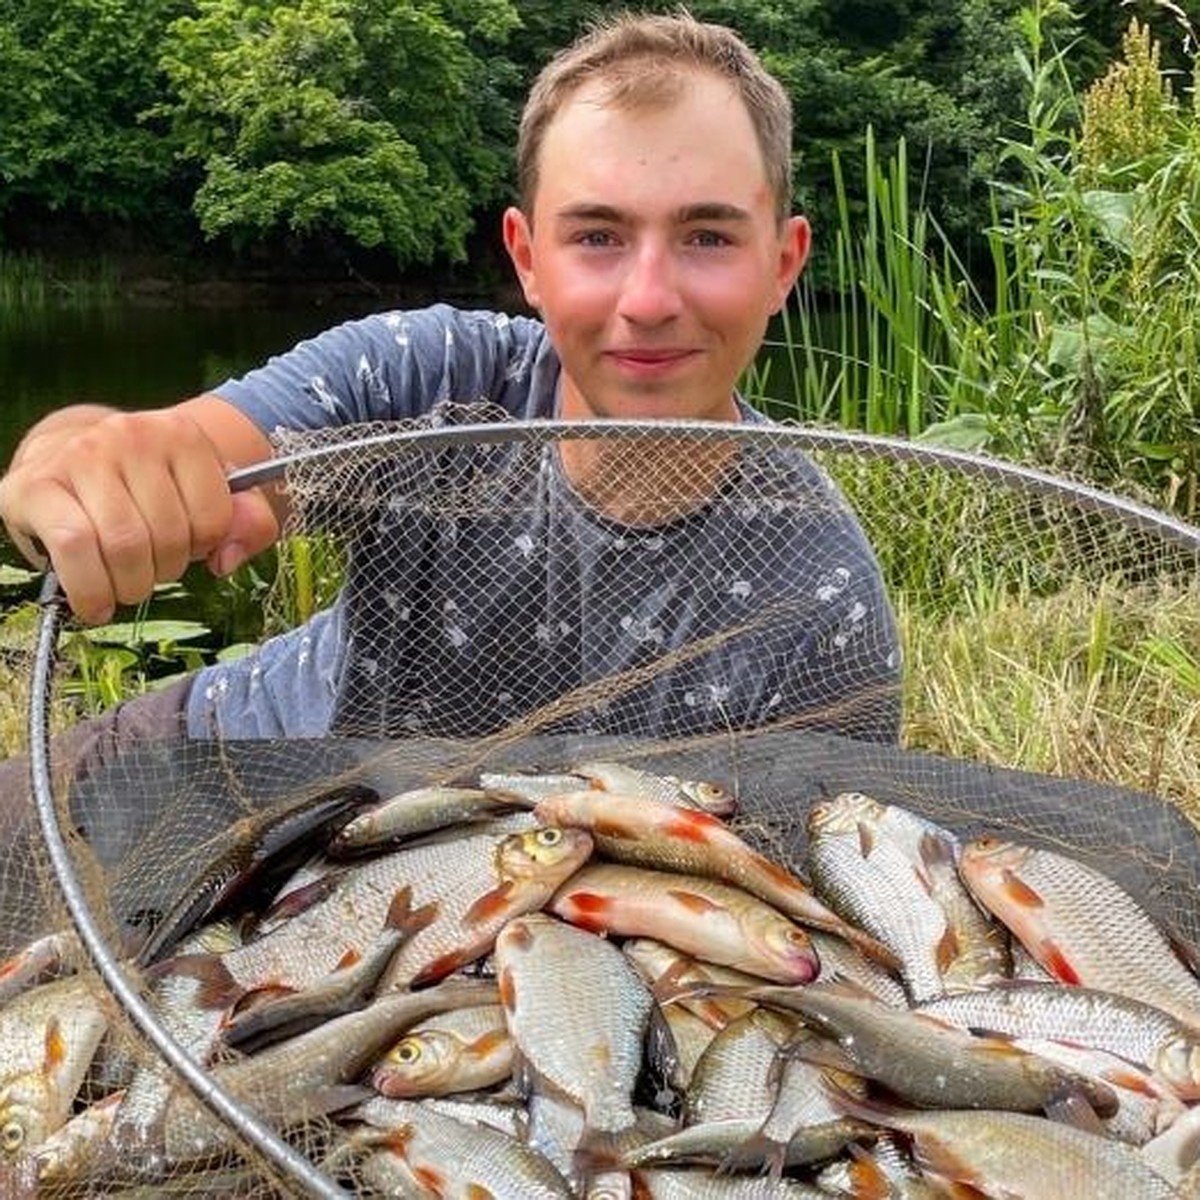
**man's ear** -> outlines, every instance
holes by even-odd
[[[811,246],[811,227],[804,216],[792,216],[785,223],[782,231],[777,269],[777,294],[773,312],[778,312],[786,302],[807,261]]]
[[[511,206],[504,211],[502,222],[502,234],[505,247],[512,261],[527,303],[534,309],[540,308],[533,259],[532,232],[525,214],[517,207]]]

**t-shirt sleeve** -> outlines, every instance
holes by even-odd
[[[369,421],[407,420],[423,415],[440,403],[493,402],[517,417],[548,415],[544,409],[557,377],[557,363],[540,323],[528,318],[435,305],[424,309],[374,314],[334,326],[245,375],[220,384],[213,391],[250,417],[269,436],[275,429],[310,430]]]
[[[329,733],[345,649],[341,603],[320,612],[303,625],[261,643],[249,656],[204,667],[197,673],[189,693],[186,714],[187,735],[196,738],[273,738],[324,736]]]

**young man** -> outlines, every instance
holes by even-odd
[[[43,546],[78,617],[97,623],[201,558],[224,574],[277,538],[281,514],[262,493],[229,494],[226,471],[270,457],[272,431],[425,417],[447,401],[483,402],[514,418],[760,420],[736,395],[736,384],[803,268],[810,247],[808,222],[790,214],[790,105],[785,92],[731,31],[684,17],[623,17],[595,30],[551,61],[530,92],[518,143],[520,204],[503,214],[503,239],[536,320],[447,308],[380,314],[340,326],[208,394],[156,412],[127,414],[84,405],[47,417],[24,439],[0,488],[0,511],[14,540],[31,558]],[[635,681],[565,710],[564,723],[592,732],[661,736],[750,727],[796,717],[855,736],[891,739],[897,734],[899,665],[894,626],[876,564],[858,527],[824,476],[797,455],[756,467],[753,480],[740,479],[733,443],[700,453],[678,438],[660,443],[656,468],[613,438],[500,457],[513,503],[501,527],[385,514],[356,549],[342,600],[306,627],[264,645],[251,661],[203,671],[188,684],[108,719],[107,738],[138,711],[137,730],[181,717],[193,736],[289,736],[327,733],[468,735],[496,730],[608,679]],[[739,483],[790,497],[768,517],[705,500]],[[653,507],[666,479],[676,499]]]

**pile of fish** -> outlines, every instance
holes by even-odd
[[[131,958],[171,1032],[238,1101],[300,1145],[331,1179],[357,1195],[432,1197],[1017,1197],[1200,1198],[1200,980],[1136,899],[1080,859],[993,836],[965,840],[909,810],[845,792],[807,811],[807,860],[794,869],[757,851],[740,834],[733,796],[720,786],[649,774],[618,763],[583,763],[557,774],[481,774],[467,786],[429,786],[386,798],[343,794],[288,825],[257,829],[241,866],[204,875]],[[264,1194],[265,1183],[234,1137],[163,1064],[137,1056],[112,1001],[78,964],[79,948],[65,931],[38,940],[0,966],[0,1195]]]

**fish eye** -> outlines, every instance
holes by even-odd
[[[557,846],[563,839],[564,834],[560,828],[554,827],[545,827],[537,831],[536,835],[536,839],[539,845],[549,847]]]
[[[399,1064],[408,1065],[414,1064],[421,1058],[422,1050],[418,1040],[410,1038],[399,1042],[391,1053],[390,1057]]]
[[[0,1128],[0,1146],[6,1154],[12,1155],[19,1151],[25,1140],[25,1130],[21,1122],[15,1119],[9,1119]]]
[[[803,930],[796,928],[789,928],[786,932],[785,937],[788,942],[794,945],[807,947],[809,940],[808,936]]]

